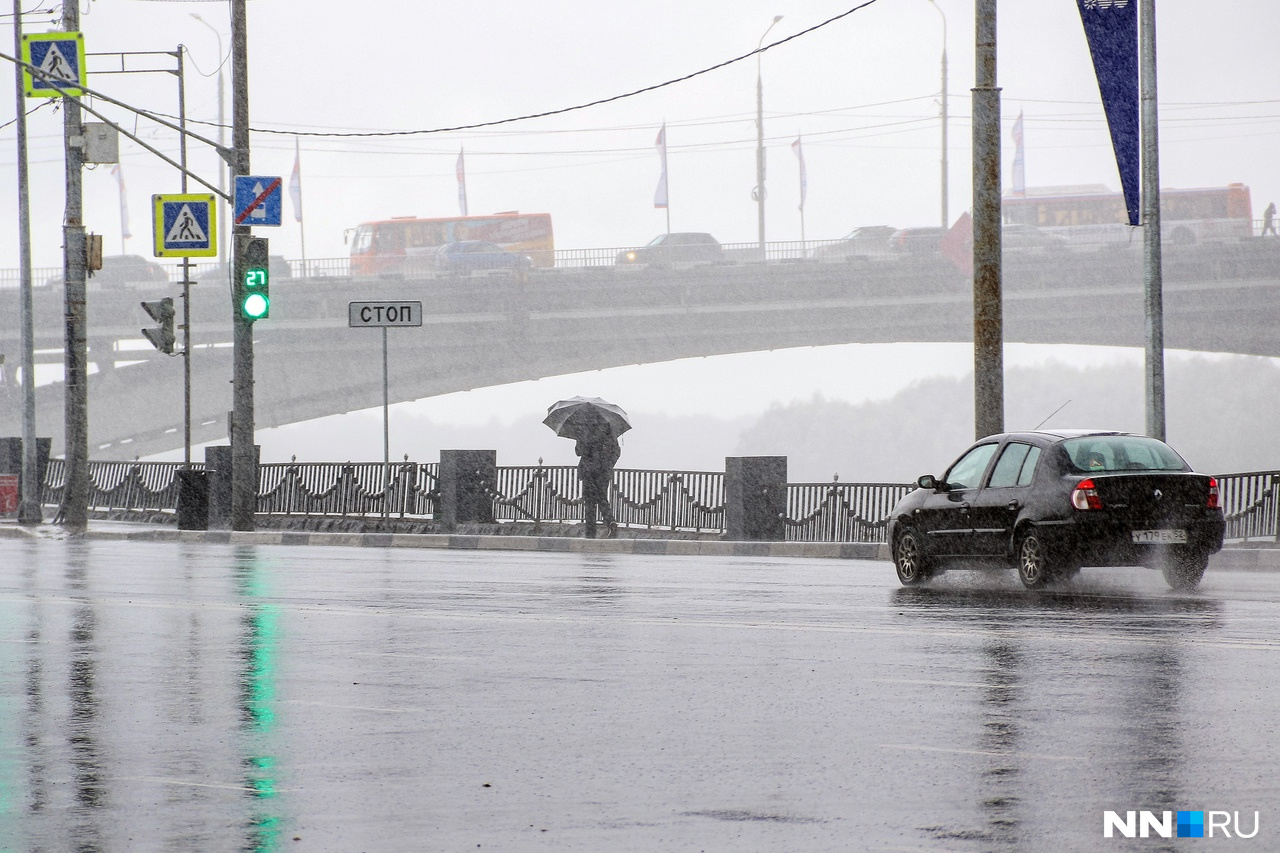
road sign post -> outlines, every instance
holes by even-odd
[[[389,365],[387,328],[392,327],[422,327],[422,302],[408,300],[387,302],[349,302],[349,328],[381,328],[382,332],[384,451],[384,474],[383,514],[386,518],[389,513],[389,499],[391,484],[389,454]]]

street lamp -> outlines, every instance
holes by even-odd
[[[762,83],[760,54],[757,52],[757,154],[756,185],[752,194],[758,205],[758,230],[759,250],[763,261],[765,254],[765,161],[763,135]],[[757,46],[758,52],[762,46],[765,38],[773,27],[784,17],[777,14],[762,35]]]
[[[934,0],[929,0],[930,4],[938,11],[942,18],[941,94],[941,225],[945,230],[949,225],[948,182],[948,82],[946,41],[947,27],[945,14]]]

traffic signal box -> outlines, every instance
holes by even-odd
[[[143,334],[159,352],[173,355],[175,342],[174,323],[175,312],[173,298],[167,297],[157,301],[142,301],[141,305],[148,315],[160,325],[156,328],[147,328],[141,330]]]
[[[265,238],[237,235],[237,241],[242,241],[242,252],[238,253],[242,261],[242,267],[237,274],[236,304],[241,318],[245,321],[251,323],[257,320],[268,318],[270,313],[269,270],[268,262],[269,254],[268,242]]]

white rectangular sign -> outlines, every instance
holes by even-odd
[[[397,327],[404,326],[417,327],[422,326],[422,303],[418,301],[393,301],[389,302],[349,302],[349,327]]]

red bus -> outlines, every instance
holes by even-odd
[[[468,240],[484,240],[500,245],[505,249],[529,255],[536,267],[554,267],[554,247],[550,214],[522,214],[518,212],[505,212],[492,215],[438,218],[399,217],[363,223],[356,227],[351,244],[350,275],[400,274],[430,267],[430,253],[445,243]]]
[[[1063,235],[1071,243],[1102,243],[1131,242],[1123,194],[1099,186],[1070,188],[1029,189],[1026,196],[1006,197],[1002,201],[1004,221],[1033,226]],[[1161,189],[1161,229],[1163,238],[1175,244],[1235,241],[1253,237],[1253,215],[1249,188],[1240,183],[1233,183],[1224,187],[1191,189]]]

